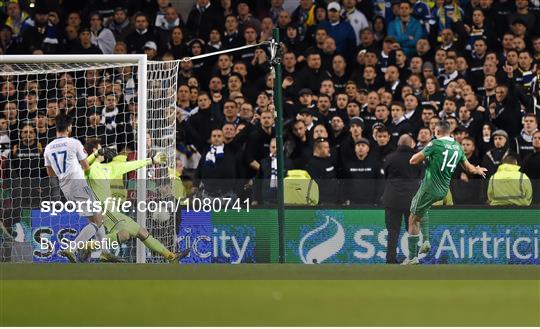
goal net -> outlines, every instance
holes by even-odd
[[[97,139],[102,146],[115,149],[118,154],[112,161],[124,162],[151,157],[159,151],[167,154],[167,163],[162,165],[149,165],[111,180],[111,197],[131,203],[130,209],[122,212],[144,227],[169,250],[175,251],[176,219],[174,211],[157,211],[144,206],[137,208],[143,200],[146,206],[152,201],[175,201],[175,196],[171,183],[175,167],[176,98],[178,62],[147,62],[145,55],[124,55],[104,56],[100,55],[81,58],[70,56],[0,56],[0,203],[0,262],[67,262],[59,253],[62,238],[72,241],[88,220],[59,206],[66,200],[59,187],[57,178],[49,178],[44,163],[43,151],[46,145],[56,137],[55,118],[62,111],[73,117],[73,128],[71,136],[80,140],[82,144]],[[112,251],[129,262],[162,262],[162,257],[149,251],[139,242],[130,239]],[[98,257],[100,252],[94,252],[91,257]],[[51,243],[43,246],[43,238]],[[51,206],[44,211],[44,202]]]

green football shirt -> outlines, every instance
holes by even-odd
[[[428,161],[425,175],[421,186],[429,193],[436,196],[444,197],[448,191],[450,183],[457,166],[466,161],[466,157],[460,144],[456,142],[453,138],[447,136],[433,140],[422,151]]]
[[[97,200],[103,202],[108,198],[113,196],[111,189],[111,180],[121,178],[124,174],[151,164],[151,159],[141,160],[123,162],[117,162],[113,161],[108,163],[102,163],[95,161],[91,164],[90,169],[86,177],[89,185],[93,191]]]

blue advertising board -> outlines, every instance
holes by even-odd
[[[540,264],[539,246],[540,236],[540,210],[524,209],[511,210],[495,209],[451,209],[443,210],[435,209],[430,212],[430,241],[433,249],[427,254],[421,256],[421,262],[428,264]],[[291,263],[353,263],[368,264],[385,263],[388,233],[385,226],[383,210],[287,210],[285,224],[285,261]],[[407,235],[402,228],[398,243],[398,257],[404,258],[408,251],[408,242]]]
[[[249,211],[213,212],[191,212],[183,210],[180,215],[180,223],[178,239],[178,248],[183,250],[189,247],[191,251],[189,255],[180,262],[184,263],[229,263],[233,264],[244,263],[264,263],[277,262],[278,256],[278,231],[276,214],[275,210],[263,209],[254,210]]]
[[[82,218],[76,213],[61,212],[56,215],[52,215],[47,212],[43,212],[39,209],[34,209],[31,214],[32,232],[31,237],[33,262],[37,263],[48,262],[67,262],[66,258],[57,254],[61,249],[63,241],[65,246],[66,241],[74,240],[78,233],[88,222],[87,218]]]

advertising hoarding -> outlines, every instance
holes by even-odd
[[[52,215],[48,212],[43,212],[39,209],[34,209],[31,216],[32,228],[31,240],[32,248],[32,259],[33,263],[68,262],[66,258],[57,254],[61,249],[61,243],[63,239],[74,240],[78,233],[88,222],[87,218],[82,218],[76,213],[63,212],[56,215]]]
[[[251,209],[250,211],[210,212],[192,212],[182,211],[178,239],[180,249],[192,248],[190,254],[180,262],[185,263],[268,263],[279,262],[277,213],[273,209]]]
[[[434,209],[430,211],[430,239],[432,250],[422,258],[422,263],[441,264],[540,264],[539,251],[540,209]],[[314,210],[287,210],[285,224],[285,262],[292,263],[359,263],[368,264],[385,262],[387,241],[387,232],[384,219],[384,210],[377,209],[369,210]],[[407,235],[402,228],[398,244],[398,256],[404,258],[408,248]]]
[[[540,264],[540,209],[466,209],[446,208],[430,210],[430,228],[432,249],[428,255],[422,257],[422,262],[432,264]],[[284,236],[285,245],[284,254],[286,263],[346,263],[373,264],[385,262],[387,241],[387,233],[384,222],[384,209],[340,209],[328,210],[306,209],[287,209],[285,213]],[[276,209],[253,209],[249,211],[213,212],[181,212],[176,241],[180,249],[190,248],[191,252],[181,263],[271,263],[279,261],[279,233]],[[31,234],[27,235],[32,244],[32,258],[34,262],[67,262],[58,253],[62,237],[72,241],[88,220],[75,214],[63,213],[53,216],[38,209],[31,212]],[[402,228],[398,244],[398,257],[404,258],[408,248],[407,235]],[[44,249],[40,243],[43,237],[52,243]]]

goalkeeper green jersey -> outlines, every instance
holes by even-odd
[[[114,161],[107,163],[102,163],[95,161],[91,164],[89,172],[86,177],[89,185],[93,191],[97,200],[103,202],[108,198],[112,198],[113,194],[111,188],[111,179],[116,179],[131,171],[144,167],[151,164],[151,159],[142,160],[123,162]]]
[[[422,151],[428,160],[428,164],[421,188],[431,195],[443,197],[447,194],[450,183],[457,166],[466,161],[466,157],[460,144],[456,142],[453,138],[447,136],[433,140]]]

